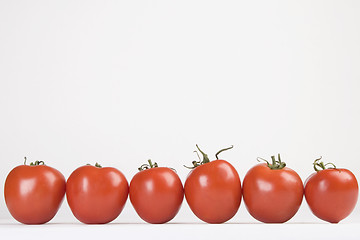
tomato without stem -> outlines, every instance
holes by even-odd
[[[310,208],[314,215],[323,220],[333,223],[337,223],[347,217],[353,210],[357,202],[358,196],[358,184],[356,178],[352,172],[346,169],[339,169],[330,163],[335,168],[325,169],[326,164],[319,162],[321,158],[315,160],[314,165],[316,172],[310,175],[305,182],[305,198]],[[320,166],[324,170],[318,170]]]
[[[279,160],[275,162],[275,157],[273,156],[273,164],[265,163],[257,165],[250,169],[245,176],[243,183],[243,194],[244,202],[249,213],[256,219],[265,223],[282,223],[287,221],[295,215],[301,205],[303,197],[303,185],[300,177],[295,171],[285,166],[285,163],[280,161],[280,154],[279,156]]]
[[[77,168],[70,176],[67,181],[67,185],[66,194],[68,203],[72,212],[77,219],[82,222],[88,224],[104,224],[112,221],[119,216],[126,202],[128,195],[128,183],[124,175],[116,168],[108,167],[103,168],[97,164],[93,166],[88,165]]]
[[[20,166],[15,167],[8,175],[5,182],[4,195],[7,207],[12,216],[18,221],[25,224],[42,224],[51,220],[56,214],[63,200],[66,187],[64,176],[57,170],[51,167],[44,165],[44,161],[36,161],[35,164],[31,162],[30,166],[24,164]]]
[[[194,214],[200,219],[208,223],[222,223],[227,221],[235,215],[239,208],[241,201],[241,182],[238,174],[235,168],[227,161],[218,159],[217,155],[221,152],[230,148],[220,150],[216,155],[217,160],[212,161],[210,162],[206,154],[201,151],[196,144],[198,149],[203,155],[203,160],[198,162],[193,161],[194,169],[189,174],[186,180],[184,188],[186,200]]]
[[[166,223],[175,217],[181,206],[183,200],[184,192],[182,184],[180,179],[173,169],[165,167],[158,167],[156,163],[152,164],[151,160],[149,160],[149,165],[145,164],[138,169],[141,171],[137,173],[130,182],[129,197],[132,204],[137,213],[144,221],[155,224]]]

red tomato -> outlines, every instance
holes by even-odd
[[[314,215],[323,220],[333,223],[337,223],[348,216],[353,210],[357,202],[358,194],[358,183],[353,173],[346,169],[337,169],[335,166],[331,169],[325,169],[325,165],[321,162],[319,162],[321,158],[314,161],[314,167],[316,172],[310,175],[305,182],[305,198],[310,208]],[[322,168],[324,170],[319,170],[317,166]]]
[[[183,187],[180,179],[173,169],[165,167],[157,167],[156,163],[152,164],[151,160],[149,160],[150,167],[145,163],[139,170],[140,170],[133,178],[130,183],[129,197],[134,208],[140,217],[145,221],[149,223],[164,223],[169,221],[175,217],[181,206],[184,194]]]
[[[67,181],[67,185],[66,194],[68,203],[72,212],[77,219],[82,222],[88,224],[104,224],[112,221],[119,216],[126,202],[128,195],[128,183],[124,175],[116,168],[108,167],[103,168],[97,164],[94,166],[88,165],[77,168],[70,176]]]
[[[201,151],[196,144],[198,149],[203,155],[203,160],[198,162],[193,161],[194,169],[189,174],[186,180],[184,188],[186,200],[194,214],[200,219],[208,223],[222,223],[227,221],[235,215],[239,208],[241,201],[241,182],[238,174],[235,168],[229,163],[227,161],[218,159],[210,162],[206,154]],[[222,151],[232,148],[232,147],[218,151],[217,156]]]
[[[243,182],[243,192],[244,202],[249,213],[256,219],[265,223],[282,223],[287,221],[295,215],[301,205],[303,197],[303,187],[302,180],[296,172],[285,166],[286,164],[280,160],[280,154],[279,156],[279,160],[275,162],[275,157],[272,155],[273,164],[265,163],[256,165],[247,172]]]
[[[42,224],[51,220],[57,212],[63,200],[66,186],[64,176],[57,170],[51,167],[44,165],[44,161],[36,161],[35,164],[31,163],[30,166],[24,164],[20,166],[15,167],[8,175],[5,182],[4,193],[6,204],[11,215],[18,221],[25,224]]]

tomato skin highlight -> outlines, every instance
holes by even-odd
[[[172,169],[165,167],[156,167],[140,171],[134,175],[130,183],[129,196],[131,202],[138,215],[145,221],[149,223],[156,224],[166,223],[175,217],[179,210],[183,201],[184,193],[183,186],[179,177]]]
[[[291,219],[297,212],[302,202],[304,189],[301,179],[295,171],[287,167],[280,169],[271,170],[265,163],[255,165],[255,166],[248,171],[243,182],[243,194],[245,206],[250,214],[256,219],[265,223],[282,223]]]
[[[69,206],[74,216],[81,222],[87,224],[104,224],[112,221],[118,217],[125,205],[128,195],[128,183],[124,175],[120,171],[115,168],[109,167],[100,168],[88,165],[77,168],[69,177],[67,183],[66,195]]]
[[[16,220],[24,224],[43,224],[51,220],[56,214],[61,205],[64,198],[66,187],[64,176],[57,170],[51,167],[44,165],[33,166],[21,165],[14,168],[8,175],[5,182],[4,191],[5,202],[10,213]]]
[[[314,215],[323,220],[332,223],[337,223],[347,217],[354,209],[358,198],[358,184],[356,178],[352,172],[346,169],[325,169],[311,174],[305,182],[305,198],[310,208]]]
[[[184,188],[185,192],[185,196],[189,206],[195,215],[204,222],[211,223],[223,223],[231,219],[238,211],[241,201],[242,194],[241,191],[241,182],[238,174],[235,168],[231,164],[224,160],[215,160],[197,167],[190,172],[186,180]]]

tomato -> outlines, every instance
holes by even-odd
[[[273,162],[271,164],[265,160],[268,163],[263,163],[256,165],[247,172],[243,182],[243,192],[244,202],[249,213],[256,219],[265,223],[282,223],[287,221],[295,215],[301,205],[303,197],[303,186],[302,181],[298,174],[293,170],[287,167],[285,163],[281,161],[279,154],[277,161],[273,155],[272,158]]]
[[[339,169],[331,163],[325,164],[323,162],[319,162],[321,158],[315,160],[314,164],[314,168],[316,172],[310,175],[305,182],[305,198],[310,208],[314,215],[323,220],[333,223],[337,223],[347,217],[353,210],[357,202],[358,194],[358,184],[356,178],[352,172],[346,169]],[[333,165],[333,168],[325,169],[326,165]]]
[[[67,181],[67,185],[66,194],[68,203],[72,212],[77,219],[82,222],[88,224],[104,224],[112,221],[119,216],[126,202],[128,195],[128,183],[124,175],[120,171],[115,168],[109,167],[101,167],[98,163],[94,166],[88,165],[77,168],[70,176]]]
[[[180,209],[183,200],[184,192],[183,187],[180,179],[173,169],[165,167],[158,167],[157,163],[153,163],[149,160],[149,165],[145,164],[140,167],[138,173],[134,175],[130,183],[129,196],[131,202],[138,215],[145,221],[149,223],[158,224],[167,222],[174,218]]]
[[[222,151],[230,149],[232,147],[221,150],[216,154],[216,160],[210,162],[208,156],[199,149],[198,144],[196,146],[203,156],[203,160],[198,162],[194,161],[193,162],[194,167],[187,177],[184,188],[186,200],[194,214],[203,221],[209,223],[222,223],[227,221],[235,215],[239,208],[241,201],[241,182],[238,174],[235,168],[227,161],[218,159],[217,155]]]
[[[8,175],[5,182],[4,195],[7,207],[12,216],[18,221],[25,224],[42,224],[51,220],[57,212],[64,198],[66,186],[64,176],[57,170],[51,167],[45,165],[43,161],[37,161],[26,166],[26,157],[25,160],[25,164],[15,167]]]

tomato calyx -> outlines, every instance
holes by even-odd
[[[139,167],[138,170],[141,171],[149,169],[156,168],[158,167],[158,165],[155,161],[153,164],[150,158],[148,161],[149,164],[144,164]],[[177,172],[174,168],[168,167],[168,168],[172,170],[176,173]]]
[[[150,158],[148,161],[149,164],[144,164],[139,167],[138,170],[141,171],[149,169],[158,167],[158,165],[155,161],[153,164]]]
[[[271,156],[272,162],[271,164],[265,159],[258,157],[257,160],[258,162],[263,161],[265,161],[268,167],[272,170],[278,170],[283,169],[286,165],[286,163],[281,161],[280,154],[278,154],[278,160],[275,159],[275,156]]]
[[[44,161],[40,161],[36,160],[38,161],[32,162],[28,165],[33,166],[45,165]],[[27,157],[24,157],[24,165],[26,165]]]
[[[324,162],[320,161],[322,158],[322,156],[319,157],[321,158],[316,159],[313,164],[314,169],[316,172],[327,169],[337,169],[335,165],[332,163],[331,162],[324,164]],[[326,166],[327,166],[330,165],[333,167],[326,168]]]
[[[202,161],[198,153],[199,152],[195,150],[194,152],[196,153],[199,159],[199,161],[192,161],[193,166],[191,167],[187,167],[189,166],[183,165],[183,166],[189,169],[195,169],[197,167],[210,162],[208,155],[201,150],[197,144],[196,145],[196,146],[200,153],[201,153],[203,157]],[[215,155],[217,161],[219,159],[218,156],[221,152],[234,148],[232,144],[230,147],[219,150]]]
[[[96,162],[94,166],[98,168],[102,168],[102,166],[100,164]],[[88,166],[93,166],[90,164],[85,164]]]

